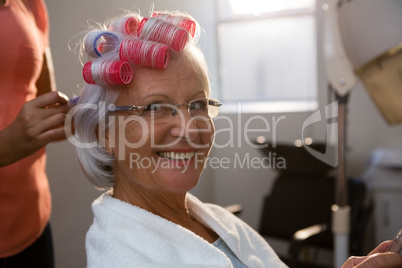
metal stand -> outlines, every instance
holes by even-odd
[[[349,243],[350,221],[350,207],[348,204],[348,183],[346,175],[346,161],[345,157],[346,153],[346,109],[348,98],[350,93],[343,96],[336,95],[338,102],[338,170],[336,186],[335,201],[337,203],[332,206],[332,231],[334,236],[335,263],[335,267],[341,267],[348,257],[349,255]]]

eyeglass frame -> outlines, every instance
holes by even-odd
[[[219,108],[222,104],[221,102],[213,98],[199,98],[197,99],[191,100],[190,102],[186,103],[182,103],[175,105],[171,104],[157,103],[148,105],[140,106],[135,105],[115,106],[109,107],[109,111],[111,112],[122,111],[131,111],[142,110],[142,112],[146,109],[152,105],[154,105],[169,106],[172,110],[172,117],[176,117],[179,107],[185,105],[187,106],[187,110],[191,116],[191,114],[190,109],[193,102],[200,100],[206,100],[207,102],[207,107],[211,106]],[[219,113],[219,109],[218,112],[215,116],[209,118],[214,119]],[[209,107],[208,110],[209,112]]]

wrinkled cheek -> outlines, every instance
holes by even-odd
[[[122,120],[117,124],[115,124],[115,128],[113,132],[115,135],[114,140],[115,156],[118,160],[122,161],[126,160],[130,158],[130,153],[139,151],[140,149],[145,147],[149,142],[150,138],[150,134],[148,126],[145,121],[132,120],[130,121],[126,120]]]
[[[212,121],[210,121],[204,128],[200,128],[200,132],[201,142],[202,146],[208,150],[208,154],[213,145],[215,137],[215,129],[214,125]]]
[[[197,153],[195,156],[193,163],[194,168],[201,174],[203,170],[206,163],[208,154],[206,153]]]

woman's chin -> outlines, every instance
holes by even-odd
[[[163,166],[156,168],[154,175],[154,178],[158,178],[158,182],[164,184],[169,188],[170,188],[184,192],[189,191],[197,185],[199,181],[201,174],[202,170],[202,166],[198,168],[195,167],[193,163],[191,165],[192,159],[186,163],[181,162],[174,165],[167,166],[163,167]]]

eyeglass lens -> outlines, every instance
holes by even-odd
[[[171,116],[177,116],[177,114],[183,116],[183,112],[180,109],[181,106],[187,106],[187,111],[190,113],[191,117],[204,117],[213,118],[217,116],[219,112],[219,105],[216,104],[219,102],[209,99],[198,99],[185,103],[176,105],[166,104],[152,104],[143,109],[142,115],[145,117],[149,117],[153,119],[158,120],[164,119],[167,120],[171,120]]]

